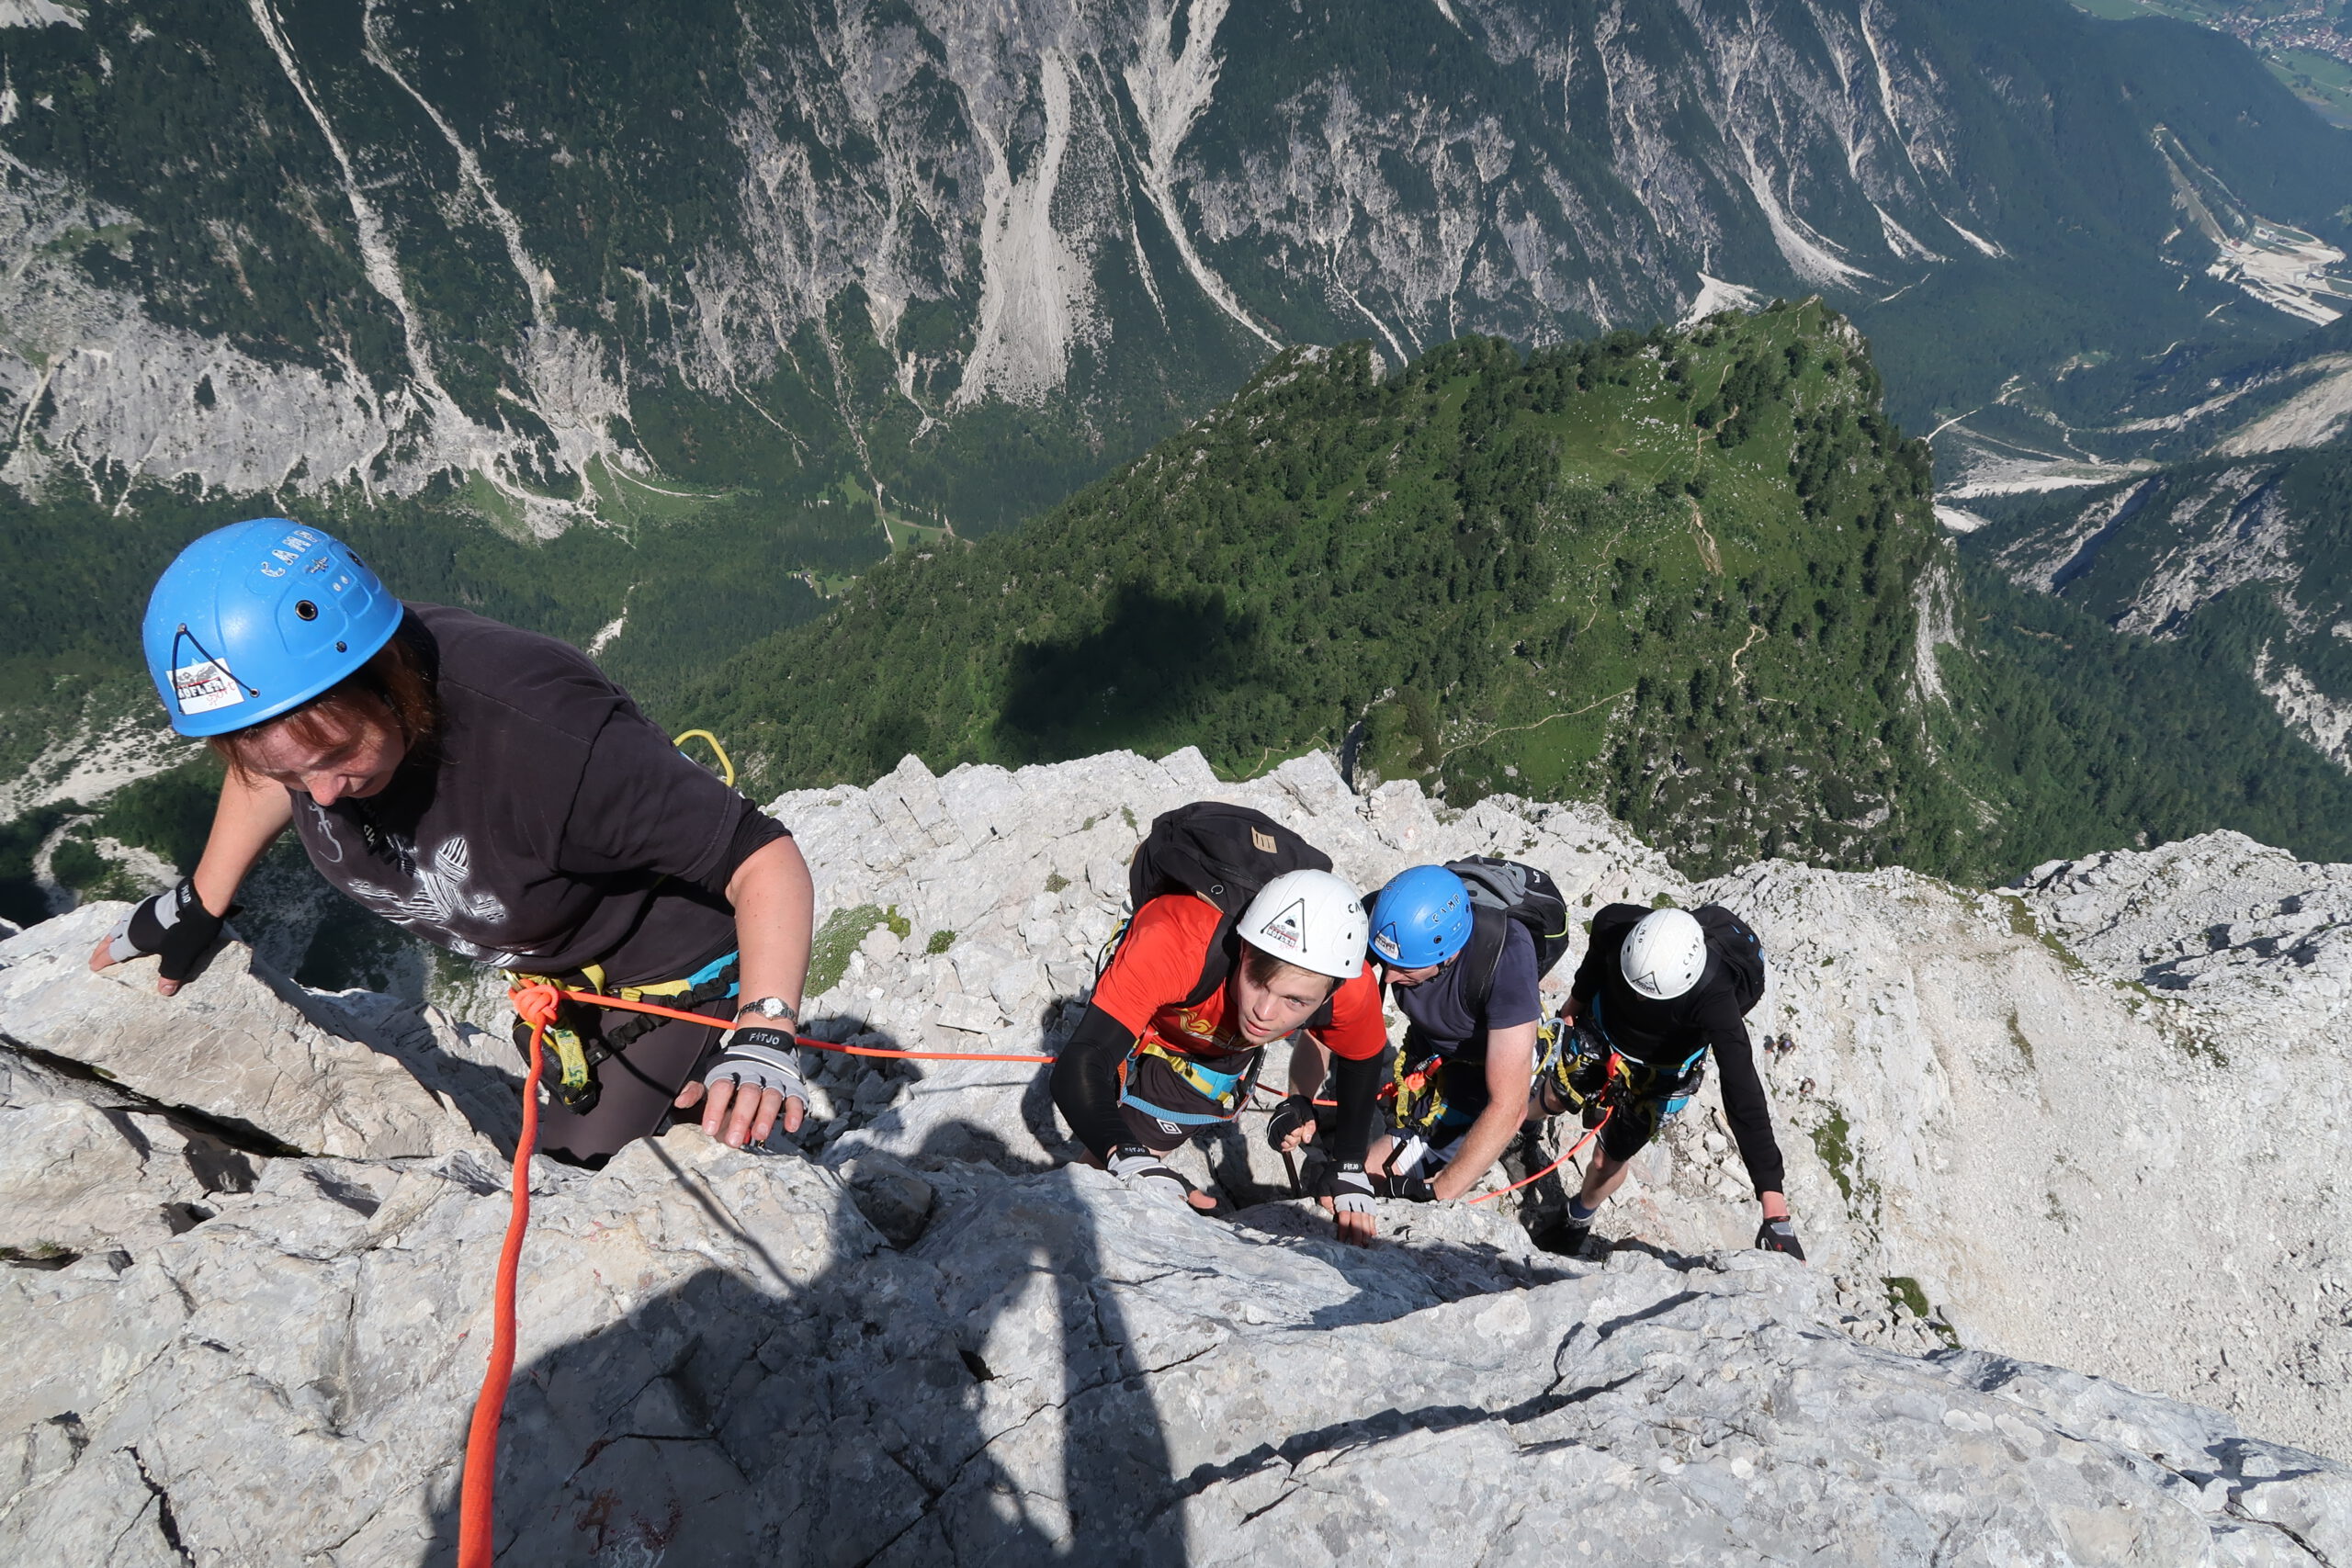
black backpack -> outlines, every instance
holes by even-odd
[[[1732,979],[1742,1016],[1751,1011],[1760,999],[1766,986],[1766,964],[1758,936],[1743,921],[1722,905],[1709,904],[1691,911],[1702,927],[1710,952],[1723,962]]]
[[[1566,900],[1550,874],[1537,868],[1495,857],[1475,856],[1445,863],[1448,869],[1463,879],[1473,905],[1473,932],[1464,955],[1473,982],[1467,1001],[1482,1014],[1491,992],[1510,920],[1524,925],[1534,943],[1538,982],[1556,966],[1570,946],[1573,925]]]
[[[1129,886],[1132,911],[1138,911],[1152,898],[1170,894],[1197,894],[1218,908],[1221,918],[1195,987],[1181,1005],[1196,1007],[1225,984],[1238,955],[1238,921],[1258,892],[1274,877],[1295,870],[1331,871],[1330,858],[1263,813],[1246,807],[1214,801],[1188,804],[1159,815],[1130,861]],[[1328,1023],[1329,1004],[1317,1018]]]

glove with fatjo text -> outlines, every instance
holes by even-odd
[[[177,886],[142,901],[127,915],[111,934],[108,957],[114,964],[146,954],[160,955],[159,977],[175,983],[186,980],[220,934],[226,916],[213,916],[198,895],[191,878],[184,879]]]
[[[743,1027],[729,1031],[721,1040],[721,1053],[704,1076],[706,1089],[714,1089],[723,1081],[735,1083],[739,1089],[778,1090],[787,1099],[808,1102],[808,1093],[799,1066],[798,1048],[790,1033],[765,1027]]]
[[[1334,1168],[1329,1180],[1329,1190],[1336,1213],[1374,1213],[1375,1189],[1362,1162],[1343,1162]]]
[[[1114,1149],[1107,1163],[1110,1172],[1139,1194],[1190,1211],[1190,1185],[1183,1177],[1162,1162],[1161,1157],[1140,1146],[1130,1145]]]
[[[1315,1107],[1309,1095],[1292,1094],[1272,1112],[1266,1134],[1269,1145],[1278,1151],[1283,1149],[1285,1140],[1302,1128],[1312,1130],[1316,1123]]]
[[[1766,1218],[1759,1228],[1755,1244],[1758,1248],[1788,1254],[1802,1262],[1805,1256],[1790,1218]]]

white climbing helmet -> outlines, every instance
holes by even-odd
[[[1278,959],[1311,972],[1346,980],[1358,976],[1364,965],[1369,920],[1355,887],[1331,872],[1298,869],[1275,877],[1255,897],[1238,924],[1241,940]]]
[[[1699,983],[1707,957],[1703,930],[1693,916],[1679,908],[1657,909],[1642,919],[1623,940],[1620,960],[1622,971],[1628,983],[1645,997],[1663,1000],[1681,996]]]

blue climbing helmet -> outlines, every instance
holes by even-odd
[[[1444,866],[1432,864],[1410,868],[1391,880],[1376,896],[1371,914],[1370,949],[1376,957],[1395,968],[1418,969],[1448,962],[1468,943],[1473,923],[1471,897],[1461,877]]]
[[[204,738],[238,730],[285,714],[356,672],[390,640],[403,617],[403,606],[349,548],[322,530],[280,518],[264,518],[219,528],[188,545],[157,580],[141,626],[144,659],[175,731]]]

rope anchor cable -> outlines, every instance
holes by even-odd
[[[522,1092],[522,1122],[513,1165],[511,1215],[502,1247],[493,1294],[493,1333],[489,1362],[469,1424],[462,1481],[458,1539],[458,1568],[491,1568],[494,1552],[494,1494],[498,1432],[512,1377],[516,1341],[516,1303],[520,1255],[529,1219],[529,1161],[537,1137],[539,1089],[546,1062],[545,1034],[564,998],[616,1010],[635,1011],[713,1028],[725,1028],[726,1019],[543,983],[511,987],[508,998],[518,1017],[531,1026],[530,1060]],[[850,1045],[795,1035],[800,1046],[848,1055],[881,1058],[1043,1064],[1056,1059],[1047,1055],[917,1051]]]

